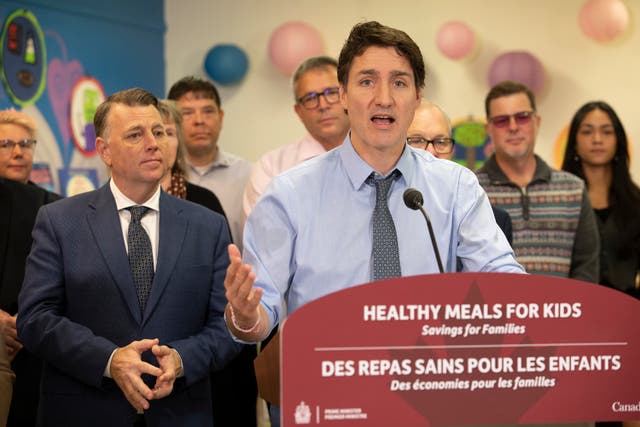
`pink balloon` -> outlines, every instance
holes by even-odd
[[[498,83],[507,80],[515,81],[526,85],[535,93],[539,93],[544,86],[545,76],[544,69],[540,61],[533,55],[525,51],[511,51],[498,56],[493,62],[490,67],[488,78],[490,87],[492,87]]]
[[[585,35],[601,43],[608,42],[614,39],[620,35],[626,30],[629,20],[629,13],[624,3],[620,0],[588,0],[583,6],[579,15],[579,24],[581,29]]]
[[[464,22],[456,21],[451,21],[444,24],[438,31],[436,41],[438,47],[442,54],[450,59],[457,60],[464,58],[473,51],[475,42],[473,31]]]
[[[277,28],[271,35],[268,48],[270,60],[276,67],[279,71],[288,76],[292,74],[300,63],[307,58],[324,54],[324,48],[322,38],[319,32],[307,23],[300,21],[290,21]]]

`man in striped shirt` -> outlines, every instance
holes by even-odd
[[[487,118],[486,130],[494,144],[495,152],[478,172],[478,179],[490,198],[491,204],[506,210],[511,216],[513,228],[513,246],[518,262],[524,266],[528,273],[567,277],[597,283],[599,271],[599,239],[596,222],[584,182],[571,174],[553,169],[533,152],[540,123],[540,117],[536,111],[535,99],[531,89],[519,83],[506,81],[498,84],[491,89],[485,100],[485,107]]]

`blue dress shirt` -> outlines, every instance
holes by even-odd
[[[274,178],[248,218],[245,229],[243,257],[256,274],[256,286],[263,288],[262,303],[268,313],[272,326],[282,321],[285,315],[281,301],[286,300],[288,312],[292,312],[304,304],[333,292],[372,281],[372,216],[376,195],[375,187],[364,182],[373,170],[355,151],[348,135],[344,143],[332,151],[303,163]],[[431,220],[445,271],[456,272],[456,257],[462,259],[463,271],[524,273],[524,269],[516,262],[511,247],[496,223],[486,194],[471,171],[453,162],[437,159],[427,152],[406,146],[395,168],[402,172],[389,191],[389,208],[397,230],[402,274],[406,276],[439,272],[425,220],[420,212],[407,208],[403,201],[403,193],[408,186],[418,189],[424,195],[424,207]]]

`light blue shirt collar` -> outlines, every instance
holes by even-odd
[[[350,132],[344,142],[339,148],[340,157],[346,172],[353,187],[356,190],[360,189],[372,172],[376,172],[373,168],[360,157],[355,150],[350,139]],[[394,169],[401,171],[401,178],[405,185],[410,182],[413,175],[414,167],[411,160],[411,156],[415,154],[405,145],[404,149]]]

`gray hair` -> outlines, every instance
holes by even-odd
[[[292,76],[292,85],[294,92],[294,98],[297,102],[296,95],[296,91],[297,85],[302,76],[307,72],[311,70],[322,70],[331,67],[335,68],[337,71],[338,63],[336,59],[326,56],[315,56],[317,57],[312,57],[305,60],[299,65]]]

